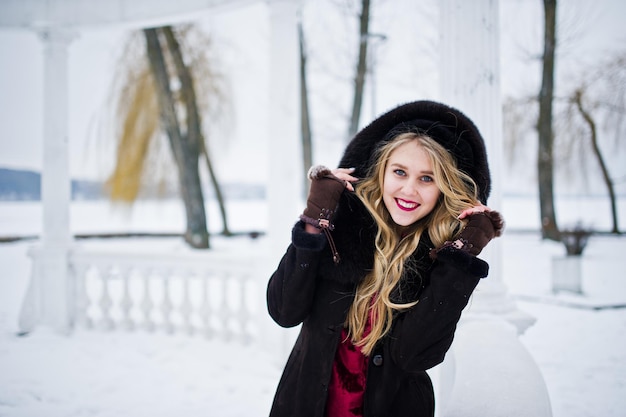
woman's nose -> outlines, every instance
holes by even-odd
[[[409,196],[413,196],[418,194],[418,187],[411,181],[407,181],[404,185],[402,190],[405,195]]]

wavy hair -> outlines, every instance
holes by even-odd
[[[457,218],[461,211],[478,203],[478,191],[475,182],[466,174],[458,169],[455,160],[447,150],[435,140],[423,133],[407,132],[398,135],[380,147],[374,155],[375,160],[366,178],[357,185],[356,194],[376,221],[377,228],[373,269],[357,287],[356,294],[346,320],[349,338],[365,355],[370,355],[378,341],[390,331],[394,312],[409,309],[419,301],[399,304],[392,301],[391,295],[405,273],[411,273],[420,276],[420,271],[407,265],[408,258],[416,251],[422,235],[426,233],[435,247],[439,247],[454,237],[462,227],[462,221]],[[397,226],[393,221],[383,202],[383,185],[386,166],[393,152],[401,146],[414,140],[426,151],[432,164],[434,181],[441,192],[436,206],[428,215],[411,225],[400,234]],[[369,317],[371,328],[366,329]]]

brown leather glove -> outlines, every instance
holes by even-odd
[[[478,255],[482,250],[493,238],[501,235],[504,227],[504,221],[501,215],[496,211],[484,211],[486,212],[477,213],[470,215],[467,223],[459,235],[452,243],[456,247],[467,251],[473,255]]]
[[[307,206],[300,218],[304,222],[321,229],[334,229],[334,225],[332,221],[342,193],[346,187],[346,182],[336,177],[329,168],[319,165],[310,168],[308,175],[311,180],[311,185],[307,201]]]

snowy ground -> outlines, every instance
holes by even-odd
[[[274,353],[251,347],[194,337],[153,334],[78,330],[69,336],[61,336],[47,329],[40,329],[28,336],[16,337],[16,319],[31,267],[26,252],[32,242],[0,244],[0,417],[59,417],[224,416],[263,416],[267,414],[281,369]],[[504,213],[526,212],[525,216],[507,216],[509,232],[501,239],[504,281],[520,309],[536,317],[538,321],[521,338],[541,369],[548,388],[555,417],[620,417],[626,415],[626,290],[626,237],[599,236],[591,238],[583,263],[583,295],[552,294],[550,281],[551,259],[564,253],[562,245],[541,241],[536,233],[516,233],[515,229],[533,229],[533,205],[505,199]],[[175,231],[179,225],[180,213],[176,205],[140,206],[127,218],[101,204],[75,203],[72,208],[74,232],[141,230]],[[40,230],[38,205],[31,203],[1,203],[0,208],[0,235],[35,234]],[[155,252],[182,245],[178,239],[160,239],[153,242]],[[82,242],[82,244],[116,245],[116,241]],[[241,230],[249,230],[253,224],[237,223]],[[570,213],[572,220],[580,213]],[[163,225],[163,218],[172,219]]]

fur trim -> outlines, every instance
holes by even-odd
[[[495,237],[498,237],[502,235],[504,230],[505,225],[505,221],[504,220],[500,213],[494,210],[490,211],[484,213],[491,221],[493,225],[495,233]]]
[[[332,175],[332,171],[327,167],[322,165],[315,165],[310,168],[308,172],[308,178],[311,180],[319,179],[329,175]]]
[[[373,255],[375,251],[374,243],[376,232],[376,226],[373,219],[356,195],[343,192],[334,219],[335,228],[331,233],[341,259],[339,264],[334,264],[331,248],[327,245],[324,251],[328,252],[322,256],[320,268],[324,271],[323,279],[333,280],[345,283],[357,283],[363,278],[365,273],[373,267]]]
[[[326,246],[326,239],[324,234],[315,234],[307,233],[304,228],[304,222],[300,221],[301,222],[296,223],[292,230],[292,243],[296,248],[314,251],[319,251],[323,250]]]
[[[428,134],[450,151],[457,161],[459,168],[473,178],[479,188],[479,199],[485,204],[490,193],[491,182],[485,145],[482,137],[477,128],[469,118],[458,110],[437,102],[427,101],[416,101],[401,105],[380,116],[359,132],[355,136],[348,145],[340,162],[339,167],[355,167],[354,176],[361,178],[366,177],[373,161],[373,154],[380,145],[399,133],[409,131],[420,131]]]
[[[323,250],[328,252],[321,257],[320,271],[324,271],[322,275],[325,279],[354,284],[360,282],[373,266],[377,227],[373,218],[362,203],[354,193],[343,193],[334,219],[335,230],[331,232],[338,251],[342,260],[338,265],[333,263],[331,250],[328,246]],[[425,271],[433,264],[428,255],[432,245],[428,236],[423,236],[418,248],[408,261],[408,270],[418,270]],[[414,282],[410,279],[401,281],[403,284],[391,297],[398,302],[407,302],[414,299],[417,291],[415,286],[420,287],[425,283],[420,282]]]

